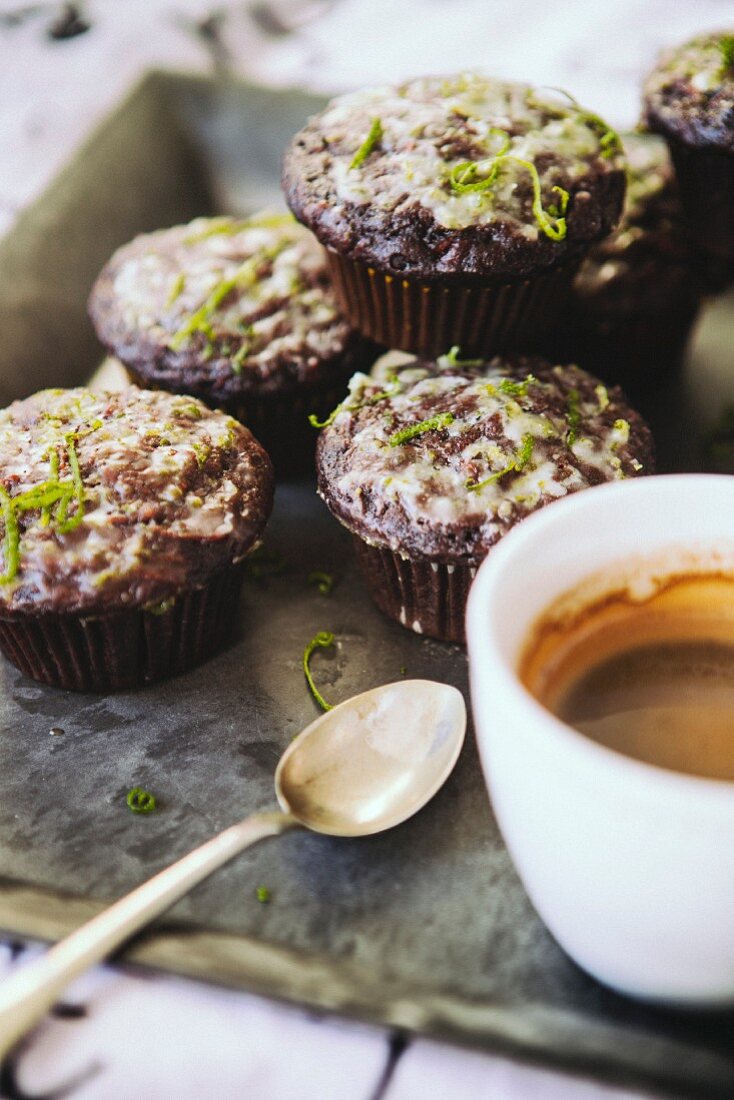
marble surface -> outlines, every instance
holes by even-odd
[[[114,1100],[144,1087],[146,1095],[179,1100],[240,1100],[245,1096],[261,1100],[416,1100],[442,1095],[457,1100],[641,1100],[641,1095],[476,1052],[465,1051],[422,1039],[406,1043],[377,1029],[332,1019],[326,1020],[254,997],[175,978],[104,966],[75,981],[49,1017],[0,1066],[0,1097],[4,1100]],[[0,976],[34,957],[41,947],[20,948],[11,944],[0,944]]]
[[[621,0],[582,4],[575,0],[525,0],[520,23],[517,4],[495,0],[283,0],[245,3],[193,0],[97,0],[83,6],[90,29],[71,38],[53,39],[48,33],[63,4],[0,0],[0,234],[26,209],[126,91],[150,66],[208,72],[221,67],[265,83],[333,90],[430,71],[480,66],[500,75],[565,87],[620,126],[635,123],[640,78],[659,48],[697,30],[734,24],[732,0]],[[185,1100],[207,1096],[313,1100],[403,1100],[434,1095],[499,1100],[620,1100],[641,1095],[420,1039],[409,1043],[375,1029],[316,1017],[250,996],[183,980],[103,966],[75,983],[57,1009],[0,1067],[0,1097],[115,1098],[143,1088],[148,1094]],[[0,944],[0,974],[20,965],[40,948]]]

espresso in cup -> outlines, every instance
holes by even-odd
[[[731,685],[734,662],[734,476],[675,475],[622,481],[578,493],[540,509],[506,534],[480,567],[469,595],[467,630],[472,698],[478,748],[493,809],[514,863],[536,910],[565,951],[591,974],[618,991],[673,1006],[734,1006],[734,845],[734,790],[730,737],[734,737]]]
[[[581,594],[568,594],[548,609],[531,632],[520,661],[520,678],[533,695],[556,716],[596,742],[644,762],[691,775],[734,781],[734,576],[713,574],[681,574],[652,580],[646,592],[623,587],[585,604]]]

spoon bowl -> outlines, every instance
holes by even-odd
[[[432,681],[412,680],[385,685],[352,698],[322,715],[297,736],[282,756],[275,774],[276,795],[281,808],[313,831],[336,836],[365,836],[388,829],[409,818],[431,799],[453,769],[463,744],[467,714],[462,694],[453,687]]]

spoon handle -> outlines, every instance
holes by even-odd
[[[248,847],[261,840],[300,825],[289,813],[269,812],[254,815],[225,830],[162,871],[81,926],[37,959],[23,966],[0,986],[0,1058],[52,1005],[63,988],[82,972],[103,959],[143,927],[153,920],[209,875]]]

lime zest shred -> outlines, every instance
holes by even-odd
[[[626,419],[618,418],[613,422],[613,432],[617,434],[618,438],[611,444],[611,450],[616,451],[623,445],[627,443],[629,439],[630,429],[630,423]]]
[[[552,217],[557,218],[561,217],[566,213],[570,196],[566,190],[555,184],[551,189],[551,191],[559,194],[559,203],[548,206],[548,212]]]
[[[49,480],[11,499],[15,512],[20,513],[41,509],[42,514],[50,509],[52,505],[57,505],[65,499],[71,499],[72,489],[69,483],[54,482]]]
[[[64,438],[67,449],[67,457],[72,473],[72,488],[70,494],[65,493],[60,502],[54,517],[56,529],[60,534],[67,533],[77,528],[81,523],[85,513],[85,494],[75,442],[76,437],[74,433],[69,433]],[[71,517],[67,518],[68,505],[72,499],[76,500],[77,508]]]
[[[235,220],[225,215],[210,219],[209,225],[204,229],[196,233],[190,234],[183,238],[183,244],[188,245],[196,243],[217,235],[233,235],[247,226],[244,221],[236,219]]]
[[[162,616],[167,614],[176,606],[176,597],[169,597],[158,602],[145,604],[143,608],[144,611],[155,616]]]
[[[334,708],[331,704],[327,703],[315,685],[310,669],[310,660],[313,653],[317,648],[331,648],[335,643],[335,636],[332,632],[320,631],[314,637],[306,646],[303,653],[302,666],[308,686],[315,700],[324,711],[329,711]]]
[[[259,581],[270,576],[279,575],[286,571],[287,565],[285,557],[278,551],[265,548],[261,545],[255,548],[245,559],[245,571],[253,579]]]
[[[263,264],[274,261],[277,257],[291,242],[282,241],[275,245],[259,250],[242,263],[231,276],[221,280],[211,291],[202,304],[169,339],[168,346],[177,352],[193,334],[201,332],[210,340],[214,340],[215,334],[210,320],[220,305],[235,289],[246,290],[257,282],[259,271]]]
[[[256,897],[258,902],[262,904],[268,904],[272,899],[272,894],[270,889],[264,885],[259,885],[256,889]]]
[[[480,358],[476,359],[464,359],[460,358],[460,353],[461,349],[458,345],[454,345],[443,356],[439,357],[438,362],[440,366],[447,366],[453,368],[473,368],[483,366],[484,360]]]
[[[734,70],[734,35],[723,35],[719,40],[717,44],[720,52],[722,61],[721,70],[722,76],[725,76]]]
[[[458,194],[487,191],[495,182],[499,169],[500,160],[509,150],[511,143],[510,135],[504,130],[494,127],[489,129],[488,136],[498,136],[503,140],[499,149],[490,155],[491,159],[486,175],[479,176],[479,166],[483,161],[464,161],[454,166],[449,174],[449,180],[452,190]]]
[[[538,381],[531,373],[523,381],[518,382],[510,378],[503,378],[496,388],[502,393],[507,396],[518,397],[525,397],[530,386]]]
[[[340,402],[327,416],[324,420],[319,420],[318,415],[314,413],[309,414],[308,419],[309,424],[315,428],[322,429],[330,426],[344,407],[345,402]]]
[[[59,458],[55,446],[50,447],[48,454],[51,476],[46,481],[13,497],[0,485],[0,508],[5,528],[3,540],[4,569],[0,576],[0,584],[10,584],[17,575],[20,564],[21,540],[18,518],[18,514],[40,510],[39,526],[48,527],[52,522],[57,534],[66,534],[80,525],[85,513],[85,492],[75,442],[77,436],[85,433],[67,433],[64,438],[71,475],[70,479],[58,480]],[[68,507],[75,500],[77,507],[72,515],[68,517]],[[96,422],[88,431],[94,431],[102,422]]]
[[[153,812],[156,807],[156,799],[153,794],[140,787],[134,787],[128,793],[126,797],[126,803],[128,807],[133,813],[140,814],[145,814]]]
[[[173,281],[170,292],[164,305],[164,309],[169,309],[176,301],[179,298],[185,287],[186,278],[184,273],[180,272]]]
[[[320,421],[315,413],[309,414],[308,421],[314,427],[320,429],[330,426],[334,421],[341,411],[355,412],[366,406],[372,405],[396,395],[400,389],[400,381],[397,376],[393,376],[387,380],[389,388],[383,389],[372,395],[352,404],[349,397],[337,405],[328,415],[325,420]]]
[[[169,341],[170,348],[175,351],[179,350],[192,334],[202,331],[209,339],[213,339],[213,331],[209,319],[221,303],[239,284],[240,279],[245,277],[245,264],[243,264],[233,276],[219,282],[204,302],[173,335]],[[249,275],[252,266],[246,270]]]
[[[205,466],[211,454],[212,447],[206,443],[194,442],[192,446],[198,467],[201,469]]]
[[[584,108],[574,96],[565,89],[548,85],[548,90],[558,93],[567,99],[570,105],[577,113],[581,122],[585,123],[599,139],[600,155],[603,159],[610,159],[615,155],[623,152],[623,146],[619,133],[615,130],[599,115]],[[557,105],[545,104],[538,101],[531,90],[526,99],[529,106],[534,106],[541,109],[554,109]],[[561,117],[569,117],[564,113]],[[558,110],[564,111],[559,105]]]
[[[567,399],[567,412],[566,417],[568,425],[568,431],[566,437],[566,443],[570,447],[576,442],[578,429],[581,420],[580,401],[580,395],[578,389],[574,388],[568,392]]]
[[[333,575],[324,571],[316,570],[308,574],[307,583],[318,588],[319,592],[323,595],[329,595],[335,585],[335,579]]]
[[[242,375],[242,365],[244,360],[249,353],[251,346],[251,340],[253,327],[251,324],[243,334],[241,343],[231,362],[232,372],[238,376]]]
[[[616,131],[609,129],[600,136],[601,157],[604,159],[609,159],[621,151],[621,141]]]
[[[570,196],[568,191],[559,186],[553,186],[551,190],[559,195],[558,215],[549,217],[543,207],[539,174],[534,163],[508,154],[505,159],[511,159],[527,169],[531,175],[533,194],[532,210],[538,224],[543,233],[552,240],[557,241],[563,240],[567,234],[567,222],[565,216]]]
[[[380,117],[375,117],[372,121],[370,129],[367,136],[356,152],[349,166],[349,171],[359,168],[382,139],[384,134],[382,123]]]
[[[379,391],[365,399],[360,404],[351,407],[356,410],[366,405],[372,405],[396,395],[400,389],[400,380],[396,377],[389,382],[390,388]]]
[[[487,175],[479,176],[479,162],[465,161],[459,163],[452,168],[449,174],[449,181],[452,191],[457,194],[462,194],[474,192],[481,192],[489,189],[495,181],[499,168],[498,164],[493,160]]]
[[[445,412],[401,429],[391,435],[388,441],[391,447],[399,446],[426,432],[437,430],[441,430],[454,422],[454,415],[450,412]]]
[[[5,584],[12,582],[18,572],[20,553],[19,547],[20,538],[17,518],[11,498],[4,487],[0,487],[0,508],[2,512],[5,528],[3,543],[4,570],[0,576],[0,583]]]
[[[600,156],[604,159],[610,159],[624,150],[620,136],[601,116],[582,107],[574,98],[570,97],[580,115],[583,122],[595,133],[599,140],[600,150]]]
[[[532,434],[528,433],[524,435],[517,452],[504,467],[488,476],[480,482],[475,482],[470,479],[465,482],[465,488],[470,491],[478,491],[511,473],[520,473],[526,468],[532,456],[535,440]]]
[[[551,190],[559,196],[558,204],[546,211],[543,206],[539,173],[534,163],[503,150],[492,157],[489,161],[463,162],[452,169],[449,175],[449,182],[452,190],[459,194],[469,191],[484,191],[490,188],[496,180],[500,167],[507,162],[513,162],[526,169],[530,173],[533,192],[532,212],[540,229],[546,236],[555,241],[563,240],[567,234],[567,224],[565,215],[570,197],[569,192],[556,184]],[[483,176],[477,178],[481,169]]]
[[[193,244],[218,235],[232,236],[249,228],[277,228],[295,223],[295,217],[290,212],[278,212],[268,213],[264,212],[242,219],[234,219],[226,215],[213,218],[207,228],[197,233],[191,234],[182,240],[185,245]]]

